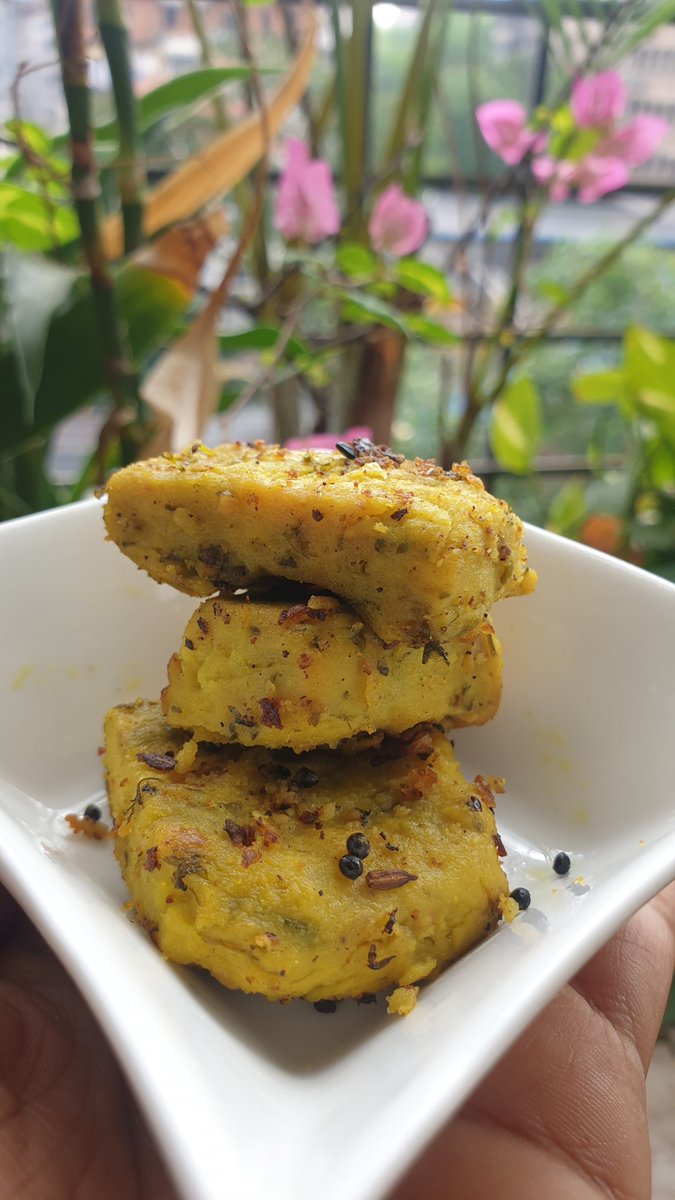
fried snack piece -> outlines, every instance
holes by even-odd
[[[311,1001],[352,997],[425,979],[468,949],[495,926],[508,885],[497,855],[494,819],[484,781],[465,783],[448,741],[436,730],[419,734],[412,742],[394,741],[378,751],[339,758],[333,753],[294,754],[233,746],[202,748],[192,770],[180,777],[172,763],[184,738],[165,724],[158,704],[143,701],[111,710],[106,717],[105,762],[108,792],[116,825],[115,850],[139,919],[167,959],[206,968],[225,986],[274,998],[303,997]],[[347,839],[356,832],[367,837],[370,849],[363,861],[360,878],[346,878],[338,865],[347,852]]]
[[[455,726],[481,724],[494,717],[500,701],[502,668],[501,647],[489,623],[433,651],[400,643],[387,647],[333,596],[308,596],[303,603],[216,598],[205,601],[187,623],[180,652],[168,662],[168,685],[162,693],[162,709],[169,725],[192,730],[197,740],[292,748],[298,752],[321,746],[334,747],[344,740],[381,731],[396,735],[420,722],[449,720]]]
[[[270,577],[302,582],[340,595],[384,641],[403,640],[413,644],[443,643],[477,625],[498,598],[531,592],[537,577],[527,566],[521,522],[504,501],[493,498],[464,463],[447,472],[430,461],[411,461],[358,440],[346,445],[347,452],[293,451],[258,443],[251,447],[236,443],[212,450],[196,443],[191,451],[135,463],[114,475],[109,482],[105,521],[109,537],[137,564],[157,580],[197,596],[269,582]]]

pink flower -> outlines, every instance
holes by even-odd
[[[401,257],[414,253],[427,238],[429,225],[427,213],[423,205],[407,196],[397,184],[387,188],[377,199],[369,222],[368,229],[373,248],[378,253]]]
[[[594,153],[575,163],[564,160],[558,161],[548,158],[537,159],[533,164],[533,173],[540,183],[549,187],[549,197],[554,202],[562,202],[568,197],[572,188],[577,188],[580,202],[586,204],[594,202],[604,195],[625,186],[629,177],[628,167],[618,158],[598,155]]]
[[[303,438],[291,438],[287,440],[286,447],[290,449],[321,449],[334,450],[337,441],[349,442],[359,438],[372,439],[372,429],[368,427],[351,427],[342,434],[328,433],[315,433]]]
[[[571,92],[571,109],[577,124],[582,128],[593,128],[611,126],[616,119],[623,115],[626,104],[626,90],[623,81],[616,72],[608,71],[576,81]]]
[[[539,183],[549,188],[549,197],[552,202],[559,203],[567,199],[574,181],[575,169],[575,164],[564,160],[559,161],[547,156],[543,156],[533,160],[532,167],[533,174]]]
[[[667,122],[661,118],[645,115],[636,117],[622,128],[610,134],[595,150],[595,154],[620,159],[627,167],[634,168],[640,166],[648,160],[666,135],[668,128]]]
[[[286,144],[286,165],[279,182],[274,219],[276,227],[286,240],[299,240],[313,244],[337,233],[342,223],[336,201],[331,171],[328,163],[320,159],[310,160],[308,147],[299,140],[289,139]]]
[[[541,149],[545,143],[545,137],[527,128],[527,114],[525,108],[516,101],[505,99],[486,103],[476,108],[476,119],[483,137],[490,148],[507,164],[514,165],[520,162],[531,148]]]
[[[629,172],[626,164],[617,158],[600,156],[595,154],[590,154],[575,165],[574,182],[579,190],[578,194],[580,202],[584,204],[593,203],[604,195],[624,187],[629,179]]]

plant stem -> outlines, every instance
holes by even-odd
[[[346,238],[361,241],[365,234],[365,217],[363,210],[367,153],[366,134],[368,123],[368,67],[370,55],[370,41],[372,33],[372,9],[374,0],[352,0],[351,7],[352,31],[347,54],[342,50],[342,61],[346,69],[344,103],[343,175],[345,194],[345,210],[348,215],[342,232]]]
[[[214,67],[210,43],[202,18],[199,7],[198,0],[185,0],[195,36],[199,42],[202,65],[209,68]],[[220,132],[227,132],[230,127],[230,122],[222,96],[216,94],[212,101],[212,105],[216,126]]]
[[[454,436],[443,448],[443,462],[448,463],[462,459],[465,455],[468,440],[480,411],[489,400],[483,393],[483,384],[491,363],[493,352],[503,344],[504,337],[510,332],[517,309],[532,246],[534,230],[541,208],[533,205],[526,195],[522,198],[520,221],[513,253],[510,288],[501,310],[495,330],[487,339],[476,370],[470,369],[465,408]],[[508,349],[502,352],[502,363],[498,377],[501,381],[499,391],[506,380],[510,368]],[[490,395],[490,399],[495,399],[498,392]]]
[[[143,235],[142,170],[139,161],[139,143],[137,109],[132,80],[128,34],[118,0],[96,0],[96,6],[99,31],[109,66],[119,130],[119,147],[118,176],[124,233],[124,253],[130,253],[140,245]]]
[[[311,157],[314,158],[318,156],[319,152],[316,123],[313,104],[308,89],[303,93],[300,105],[306,119],[309,138]],[[286,44],[292,57],[295,58],[298,52],[298,40],[295,25],[295,13],[284,3],[278,4],[284,27]]]
[[[263,221],[258,220],[251,245],[251,250],[254,272],[259,286],[263,288],[269,279],[270,271]],[[210,41],[203,22],[198,0],[185,0],[194,31],[200,46],[201,63],[206,67],[213,67],[214,63]],[[240,182],[234,187],[233,192],[243,226],[245,226],[256,199],[255,187],[251,180],[247,179]],[[215,123],[220,132],[225,133],[232,127],[223,98],[218,94],[212,101]]]
[[[563,302],[551,308],[541,324],[533,333],[513,333],[504,322],[500,321],[497,330],[490,336],[489,344],[493,346],[506,333],[511,333],[513,341],[505,350],[500,369],[494,382],[488,391],[481,395],[479,385],[474,387],[468,399],[467,405],[454,439],[445,449],[444,461],[450,456],[461,456],[465,449],[469,434],[480,411],[494,403],[508,379],[509,374],[516,364],[520,364],[536,350],[554,330],[571,306],[581,298],[589,287],[603,276],[621,256],[675,201],[675,187],[664,194],[657,205],[647,214],[634,224],[626,236],[614,245],[591,266],[568,292]],[[527,252],[526,247],[519,256],[524,262]],[[527,238],[531,241],[532,233],[530,228]],[[513,286],[509,295],[509,301],[513,293]],[[515,270],[523,270],[522,265]]]
[[[675,201],[675,187],[664,193],[656,206],[647,214],[636,222],[626,236],[614,245],[586,271],[569,291],[563,303],[553,307],[548,313],[539,329],[527,340],[526,349],[528,354],[540,344],[555,327],[568,309],[581,298],[589,286],[601,277],[620,258],[624,251],[638,239]],[[522,351],[521,358],[524,352],[524,338],[519,334],[512,348],[514,352]]]
[[[52,4],[70,132],[72,163],[71,188],[81,233],[82,247],[89,270],[94,303],[97,312],[103,355],[103,364],[115,408],[121,409],[137,400],[134,375],[125,347],[118,316],[114,282],[105,257],[98,214],[100,188],[95,164],[90,125],[90,102],[84,41],[84,0],[52,0]],[[124,457],[130,458],[133,454],[133,447],[128,438]]]

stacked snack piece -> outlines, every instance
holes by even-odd
[[[226,985],[280,999],[295,996],[326,1002],[397,986],[391,1008],[405,1012],[414,1000],[414,984],[434,974],[495,926],[508,892],[488,781],[465,782],[441,727],[481,724],[496,714],[501,691],[501,650],[488,617],[494,600],[531,591],[536,578],[527,565],[520,520],[463,466],[447,472],[429,462],[408,462],[390,451],[359,440],[326,452],[294,452],[264,445],[205,447],[131,466],[111,479],[104,519],[111,539],[154,578],[206,599],[195,612],[171,661],[161,703],[142,701],[110,711],[106,720],[106,778],[116,830],[116,851],[137,912],[167,958],[203,966]]]

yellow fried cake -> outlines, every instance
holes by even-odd
[[[393,740],[377,750],[347,757],[317,752],[302,755],[236,746],[202,747],[191,771],[179,776],[175,762],[185,738],[165,724],[158,704],[143,701],[111,710],[106,717],[105,764],[108,791],[116,827],[115,848],[137,915],[167,959],[206,968],[224,985],[276,999],[301,996],[311,1001],[352,997],[428,978],[468,949],[495,925],[509,886],[500,865],[491,793],[483,779],[472,785],[463,779],[449,743],[438,731],[421,731],[408,741]]]
[[[333,451],[290,451],[275,446],[231,444],[211,450],[198,443],[187,452],[135,463],[114,475],[109,482],[105,521],[109,537],[138,565],[156,579],[197,597],[282,579],[305,583],[340,595],[384,641],[404,640],[415,645],[444,643],[481,623],[496,599],[531,592],[536,578],[527,565],[520,521],[505,502],[492,497],[465,464],[446,471],[429,461],[411,461],[366,441],[355,441]]]
[[[169,683],[162,693],[162,708],[168,724],[193,731],[196,739],[308,750],[320,745],[333,748],[345,740],[381,731],[395,735],[423,721],[447,721],[456,726],[481,724],[495,716],[500,700],[502,668],[501,648],[489,623],[434,650],[402,644],[384,645],[356,615],[331,596],[308,596],[303,603],[212,598],[203,603],[188,622],[179,653],[173,655],[168,668]]]

